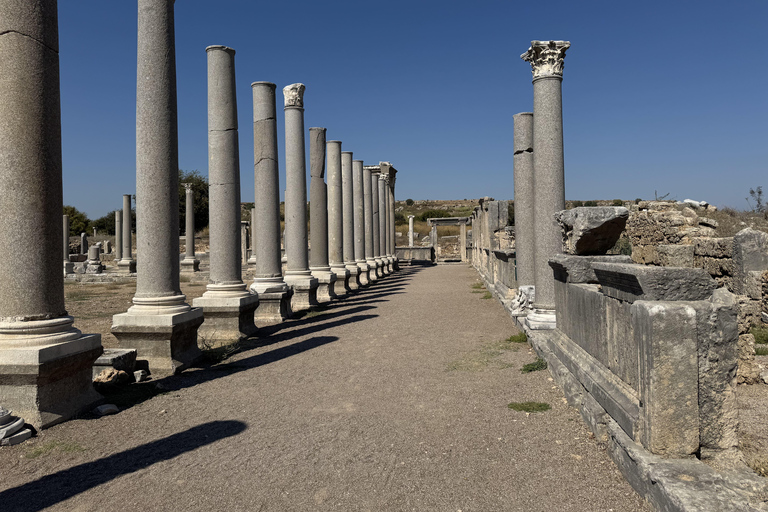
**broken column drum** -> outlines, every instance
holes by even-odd
[[[533,201],[535,248],[534,270],[535,292],[534,310],[526,319],[531,329],[550,329],[555,327],[555,303],[553,274],[548,262],[550,258],[562,252],[562,240],[559,227],[554,219],[555,212],[565,209],[564,166],[562,110],[562,78],[565,53],[571,43],[564,41],[532,41],[530,49],[520,57],[531,64],[533,76],[534,103],[533,116],[533,145],[534,197]]]
[[[131,199],[131,195],[125,194],[123,197],[123,207],[122,216],[123,220],[122,243],[122,257],[118,263],[118,269],[123,272],[128,273],[136,273],[136,262],[132,256],[132,241],[131,228],[132,222]]]
[[[285,106],[286,189],[285,196],[285,244],[287,261],[285,281],[293,291],[291,306],[294,311],[310,308],[317,305],[316,295],[318,283],[309,270],[307,225],[306,159],[304,133],[304,119],[303,96],[305,89],[303,84],[297,83],[286,86],[283,90]]]
[[[290,291],[282,276],[281,259],[280,203],[276,113],[276,84],[268,82],[255,82],[251,84],[253,101],[254,167],[255,200],[254,205],[256,212],[252,228],[254,239],[252,250],[255,260],[254,266],[255,276],[249,290],[259,295],[259,305],[255,314],[256,326],[270,325],[282,322],[290,315]]]
[[[370,167],[363,167],[363,186],[364,208],[365,254],[365,260],[368,267],[368,276],[369,282],[373,282],[377,280],[376,263],[374,256],[373,204],[372,203],[372,176]]]
[[[185,257],[181,263],[181,271],[188,272],[198,272],[200,263],[195,256],[195,247],[194,243],[195,235],[194,210],[194,191],[191,183],[184,183],[185,193]]]
[[[203,349],[232,343],[255,334],[254,313],[259,303],[258,295],[250,293],[242,280],[240,218],[240,200],[239,140],[235,83],[235,50],[224,46],[211,46],[206,48],[208,77],[209,218],[210,246],[210,267],[209,282],[204,294],[193,301],[193,306],[202,308],[205,320],[198,333],[198,345]]]
[[[345,266],[350,273],[349,286],[350,291],[358,290],[360,286],[360,270],[355,261],[355,226],[354,203],[353,168],[353,152],[342,152],[341,157],[343,205],[343,255]]]
[[[70,275],[74,273],[74,263],[70,261],[69,254],[69,215],[63,215],[62,237],[63,247],[63,275],[65,276]]]
[[[344,246],[342,166],[341,161],[341,141],[327,141],[328,183],[327,187],[328,195],[328,234],[329,264],[336,277],[334,291],[339,298],[350,291],[349,285],[350,273],[344,263],[343,251]]]
[[[373,230],[372,228],[373,243],[374,259],[376,266],[375,270],[377,279],[384,276],[383,269],[383,261],[381,257],[381,246],[380,211],[379,188],[380,174],[379,169],[377,166],[371,173],[371,190],[372,216]]]
[[[132,307],[125,313],[114,316],[112,330],[121,347],[138,349],[138,358],[148,360],[151,371],[155,376],[179,372],[195,362],[201,355],[197,342],[197,331],[203,320],[203,309],[190,307],[180,290],[179,267],[179,253],[178,144],[173,0],[138,0],[138,39],[136,160],[137,200],[137,285]]]
[[[57,4],[55,0],[29,0],[25,2],[0,2],[0,112],[0,191],[0,244],[15,254],[23,255],[23,265],[14,257],[0,258],[0,275],[4,284],[0,299],[0,393],[2,404],[35,428],[44,428],[72,417],[101,398],[92,388],[91,365],[102,352],[100,335],[84,335],[73,326],[74,319],[68,315],[65,307],[62,271],[63,240],[61,219],[63,204]]]
[[[312,274],[318,281],[317,299],[319,303],[327,302],[336,297],[334,290],[336,275],[332,272],[329,264],[328,247],[329,240],[328,233],[328,226],[327,189],[324,180],[325,168],[326,128],[310,128],[310,174],[311,178],[310,187],[310,234],[311,238],[310,269]]]
[[[369,275],[369,266],[366,261],[365,254],[366,233],[365,230],[365,206],[363,176],[363,169],[364,165],[362,160],[353,160],[352,166],[353,182],[353,196],[354,230],[355,235],[354,246],[354,254],[355,262],[359,270],[359,282],[361,286],[367,286],[370,284]]]

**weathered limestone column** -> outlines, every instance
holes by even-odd
[[[350,271],[349,287],[351,291],[360,289],[360,270],[355,261],[355,226],[353,168],[353,152],[342,152],[342,166],[343,218],[343,255],[345,266]]]
[[[241,267],[248,264],[247,251],[248,247],[249,231],[249,227],[250,223],[247,221],[240,221],[240,234],[239,238],[240,244],[241,263]]]
[[[373,282],[377,280],[376,263],[374,256],[374,240],[373,217],[372,190],[372,175],[370,166],[363,166],[363,173],[364,220],[365,240],[365,260],[368,267],[368,276],[369,282]]]
[[[559,227],[553,213],[565,209],[564,165],[561,85],[565,53],[571,43],[564,41],[532,41],[530,49],[520,57],[532,65],[534,98],[533,137],[534,198],[533,202],[535,247],[534,275],[535,279],[535,293],[534,312],[528,315],[527,322],[531,329],[555,329],[555,316],[554,277],[547,260],[562,252],[562,240]]]
[[[203,321],[203,309],[190,307],[180,290],[179,275],[179,251],[178,144],[173,0],[138,0],[137,143],[136,173],[137,185],[137,258],[138,262],[137,285],[132,307],[125,313],[113,316],[112,331],[122,347],[138,349],[138,358],[148,360],[151,372],[155,375],[175,373],[185,369],[201,356],[197,343],[197,331]]]
[[[317,302],[328,302],[335,298],[334,286],[336,279],[336,274],[331,271],[328,248],[329,242],[328,226],[327,189],[324,180],[325,168],[326,128],[310,128],[310,174],[311,178],[310,187],[310,234],[311,238],[310,267],[311,274],[318,280]]]
[[[55,0],[29,0],[23,3],[3,0],[0,4],[0,140],[0,243],[7,251],[24,256],[22,265],[16,257],[0,258],[2,289],[0,296],[0,394],[2,405],[37,428],[45,428],[71,417],[101,398],[92,388],[91,365],[102,352],[100,335],[84,335],[73,326],[74,319],[68,315],[65,306],[62,272],[62,230],[61,218],[63,206],[57,4]]]
[[[255,314],[255,321],[257,326],[280,323],[290,315],[290,291],[282,276],[280,210],[275,84],[268,82],[255,82],[251,84],[253,99],[254,167],[255,201],[255,222],[252,227],[254,235],[254,241],[252,250],[255,257],[255,278],[249,289],[259,295],[259,305]]]
[[[388,172],[389,180],[388,194],[389,222],[390,251],[391,267],[392,271],[399,271],[399,263],[396,251],[396,235],[395,212],[395,197],[396,169],[387,162],[382,163],[382,168],[386,167]]]
[[[255,255],[256,253],[256,232],[255,227],[257,222],[256,215],[256,211],[255,207],[250,209],[250,238],[251,252],[250,256],[247,261],[247,265],[251,267],[255,266],[257,260]]]
[[[533,113],[526,112],[513,115],[514,125],[513,149],[515,220],[515,234],[516,264],[518,288],[513,307],[512,314],[518,316],[527,315],[535,292],[535,248],[536,238],[534,224],[534,197],[536,193],[534,185],[533,138]]]
[[[63,215],[63,231],[62,235],[63,247],[63,274],[65,277],[68,275],[74,274],[74,263],[70,261],[69,254],[69,219],[68,215]]]
[[[130,193],[123,195],[123,209],[122,214],[123,220],[122,243],[122,257],[118,263],[118,269],[125,273],[136,273],[136,262],[132,257],[132,238],[131,227],[132,223],[131,198]]]
[[[459,239],[460,249],[460,253],[461,261],[463,262],[467,261],[466,247],[467,243],[467,238],[466,221],[461,224],[460,229],[460,235]]]
[[[380,217],[381,219],[379,193],[380,169],[376,166],[371,172],[371,185],[373,218],[373,231],[372,229],[374,248],[374,260],[376,264],[376,273],[377,279],[384,277],[383,266],[383,261],[381,255],[381,232]]]
[[[387,213],[387,181],[388,177],[383,173],[379,173],[378,190],[379,214],[379,229],[380,257],[382,263],[381,270],[383,275],[387,275],[391,274],[391,270],[389,266],[389,261],[387,257],[387,242],[388,238],[387,233],[388,218]]]
[[[366,233],[365,230],[365,205],[364,196],[363,173],[363,160],[353,160],[352,166],[353,184],[353,201],[354,223],[354,232],[355,236],[354,245],[354,252],[355,262],[359,270],[359,282],[361,286],[367,286],[370,284],[369,273],[369,267],[366,261],[365,254]]]
[[[334,291],[337,297],[341,297],[351,291],[349,285],[350,273],[344,263],[343,191],[341,145],[341,141],[327,141],[328,180],[328,213],[329,263],[332,271],[336,277]]]
[[[190,183],[184,183],[185,191],[185,247],[185,257],[181,262],[181,272],[198,272],[200,262],[196,259],[194,242],[195,236],[194,209],[194,192]]]
[[[103,270],[101,263],[100,258],[101,249],[100,244],[95,244],[88,248],[88,258],[86,262],[86,274],[101,274]]]
[[[409,222],[409,247],[413,248],[414,244],[414,218],[413,214],[408,216]]]
[[[121,260],[122,256],[122,210],[116,210],[115,213],[115,262],[117,263]]]
[[[309,269],[308,252],[307,219],[306,160],[304,133],[304,119],[303,96],[305,88],[303,84],[298,83],[287,86],[283,89],[285,104],[286,189],[285,198],[286,258],[287,262],[285,281],[293,291],[291,302],[292,310],[297,311],[318,305],[316,296],[318,285],[317,279],[313,277]]]
[[[430,237],[431,243],[435,252],[436,257],[437,256],[438,248],[437,225],[430,222],[430,224],[429,222],[431,228],[430,233]]]
[[[235,50],[224,46],[207,46],[208,97],[209,201],[210,263],[209,283],[204,294],[193,301],[193,306],[202,308],[205,320],[198,333],[198,345],[204,349],[232,343],[255,334],[254,313],[259,303],[258,295],[249,292],[242,278],[240,235],[238,228],[240,220],[240,188],[239,143],[235,78]],[[193,213],[188,209],[188,216]]]
[[[87,235],[85,232],[81,232],[80,239],[81,237],[81,249],[80,254],[84,254],[86,255],[88,254],[88,250],[89,244],[88,245]]]

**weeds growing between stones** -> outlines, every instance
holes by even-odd
[[[525,365],[521,368],[521,373],[528,373],[542,370],[547,369],[547,362],[540,358],[537,358],[533,363],[529,363]]]
[[[546,411],[551,409],[550,405],[546,403],[529,401],[527,402],[513,402],[508,404],[508,408],[521,412],[525,412],[529,413]]]

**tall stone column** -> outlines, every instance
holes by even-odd
[[[388,162],[381,162],[380,165],[383,173],[386,172],[388,179],[387,195],[388,221],[388,253],[390,268],[391,272],[399,270],[398,260],[396,253],[396,239],[395,216],[395,195],[396,169]]]
[[[554,218],[555,212],[565,209],[564,165],[561,85],[565,53],[571,43],[564,41],[532,41],[530,49],[520,58],[531,63],[533,75],[534,103],[533,121],[534,217],[535,255],[534,268],[535,292],[534,312],[529,314],[526,321],[531,329],[555,329],[555,304],[553,271],[548,264],[549,259],[562,252],[562,240],[559,227]]]
[[[132,228],[131,194],[125,194],[123,197],[123,208],[122,215],[123,219],[122,244],[122,257],[118,263],[118,268],[121,272],[128,273],[136,273],[136,262],[132,256]]]
[[[378,190],[379,214],[379,231],[380,257],[382,264],[381,270],[383,275],[387,275],[391,274],[391,270],[389,266],[389,261],[387,255],[387,247],[388,231],[387,227],[388,223],[387,208],[387,181],[388,177],[383,173],[379,173]]]
[[[343,255],[345,266],[350,271],[349,287],[351,291],[358,290],[360,286],[360,270],[355,261],[355,229],[354,194],[353,171],[353,152],[342,152],[342,182],[343,204]]]
[[[467,248],[466,250],[467,242],[467,238],[466,221],[461,224],[460,229],[460,236],[459,240],[460,250],[460,257],[462,262],[467,261]]]
[[[365,260],[368,267],[368,276],[369,282],[373,282],[378,279],[376,271],[376,264],[374,252],[373,206],[372,201],[372,175],[370,166],[363,166],[363,173],[364,220],[365,242]]]
[[[184,183],[185,191],[185,257],[181,262],[181,272],[198,272],[200,263],[195,256],[195,234],[194,211],[194,191],[190,183]]]
[[[250,209],[250,240],[251,252],[249,257],[247,261],[247,266],[251,267],[255,266],[257,260],[255,255],[256,253],[256,231],[255,226],[257,222],[256,215],[256,211],[255,207]]]
[[[285,281],[293,291],[291,302],[292,310],[297,311],[318,305],[316,296],[318,283],[309,270],[307,224],[306,158],[304,134],[304,112],[303,103],[304,85],[298,83],[287,86],[283,89],[285,104],[286,189],[285,199],[286,257],[287,261]]]
[[[311,274],[318,280],[317,302],[328,302],[335,298],[334,286],[337,276],[330,270],[328,246],[329,242],[328,229],[327,187],[324,181],[325,168],[326,128],[310,128],[310,174],[311,178],[310,187],[310,234],[311,238],[310,267]]]
[[[193,305],[203,309],[205,321],[199,330],[198,343],[201,348],[209,348],[232,343],[255,334],[254,313],[259,303],[258,295],[249,292],[242,278],[240,235],[240,188],[239,143],[235,78],[235,50],[224,46],[210,46],[206,48],[207,58],[208,88],[209,207],[210,263],[209,283],[204,294],[193,301]]]
[[[63,274],[65,277],[68,275],[74,274],[74,263],[70,261],[69,254],[69,215],[63,215],[62,237],[63,247]]]
[[[116,210],[115,213],[115,263],[117,263],[121,260],[122,256],[122,210]]]
[[[329,263],[332,271],[336,277],[334,291],[337,297],[341,297],[351,290],[349,286],[350,273],[344,263],[343,191],[341,145],[341,141],[327,141],[328,180],[328,223]]]
[[[148,360],[151,372],[155,375],[175,373],[187,368],[201,356],[197,343],[197,331],[203,321],[203,309],[190,307],[180,290],[179,275],[179,249],[178,148],[174,24],[174,0],[138,0],[137,145],[136,173],[137,185],[137,285],[132,307],[125,313],[113,316],[112,331],[122,347],[138,349],[138,358]]]
[[[383,268],[383,261],[381,255],[381,240],[380,217],[381,219],[379,194],[380,170],[378,165],[371,170],[371,183],[372,207],[373,213],[372,217],[373,221],[373,231],[372,229],[373,241],[374,259],[376,266],[376,273],[377,279],[384,277]]]
[[[366,261],[365,254],[365,244],[366,240],[365,223],[365,204],[364,195],[363,172],[364,162],[361,160],[353,160],[352,166],[353,188],[354,235],[355,233],[354,248],[354,254],[355,262],[359,270],[359,282],[361,286],[367,286],[370,284],[369,275],[369,267]]]
[[[534,197],[536,193],[534,185],[533,146],[533,113],[527,112],[513,115],[514,128],[513,146],[515,225],[516,266],[518,289],[511,314],[518,316],[527,315],[534,295],[535,283],[535,244],[536,237],[534,229]]]
[[[430,240],[433,248],[435,252],[435,255],[437,255],[438,249],[437,224],[430,223],[431,230],[430,231]]]
[[[255,314],[255,321],[257,326],[280,323],[290,315],[290,291],[282,276],[279,178],[276,113],[276,84],[268,82],[252,82],[254,147],[255,221],[252,228],[254,234],[253,253],[256,261],[254,266],[255,276],[249,290],[259,295],[259,305]]]
[[[62,271],[62,213],[63,205],[57,5],[55,0],[30,0],[22,2],[0,1],[0,94],[2,109],[0,120],[0,243],[6,250],[23,256],[22,264],[14,257],[0,258],[0,277],[3,283],[0,298],[0,394],[2,405],[37,428],[45,428],[71,417],[101,398],[92,388],[91,365],[102,352],[100,335],[84,335],[73,326],[74,318],[68,315],[65,307]]]
[[[408,234],[409,240],[409,247],[413,248],[414,244],[414,218],[413,214],[408,216],[409,222],[409,230]]]

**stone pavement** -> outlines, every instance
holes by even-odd
[[[526,511],[627,511],[650,510],[628,485],[544,371],[522,374],[519,367],[536,359],[526,344],[498,344],[516,331],[511,320],[497,302],[472,289],[478,274],[465,266],[407,267],[355,295],[242,344],[241,350],[217,365],[192,369],[159,382],[165,392],[105,418],[74,420],[42,432],[36,440],[1,450],[0,509],[9,510],[95,511],[115,507],[138,510],[305,511],[309,510]],[[508,409],[507,403],[530,401],[550,403],[552,410],[529,414]]]

